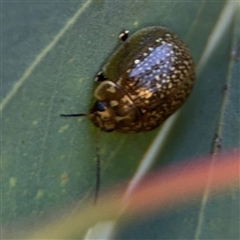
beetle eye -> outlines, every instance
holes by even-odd
[[[96,101],[93,107],[93,110],[96,111],[100,111],[101,112],[106,110],[106,107],[104,103],[102,102]]]

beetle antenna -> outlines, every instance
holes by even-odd
[[[101,165],[99,144],[100,132],[101,130],[99,129],[96,136],[96,144],[95,148],[96,150],[96,181],[95,190],[94,201],[94,205],[98,204],[97,203],[98,198],[100,190],[100,179]],[[74,117],[89,116],[89,114],[79,113],[81,114],[60,114],[61,117]]]
[[[84,116],[88,116],[88,114],[81,113],[79,114],[60,114],[61,117],[77,117]]]
[[[97,133],[96,140],[96,148],[95,146],[96,150],[96,184],[95,188],[94,205],[98,204],[97,203],[98,197],[100,189],[100,182],[101,174],[100,176],[101,169],[101,165],[99,145],[100,133],[101,130],[99,129]]]

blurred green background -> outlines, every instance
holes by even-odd
[[[87,112],[92,103],[92,94],[95,86],[94,77],[109,56],[118,45],[118,34],[123,29],[129,29],[131,33],[143,27],[157,25],[166,26],[179,35],[187,44],[197,66],[222,11],[226,5],[226,1],[209,2],[205,1],[117,1],[89,1],[27,1],[21,2],[11,1],[1,2],[2,22],[2,46],[1,71],[2,83],[1,175],[1,206],[2,225],[8,236],[17,231],[20,239],[22,233],[21,226],[37,227],[39,217],[55,214],[55,210],[71,204],[78,206],[93,199],[96,171],[96,129],[87,118],[78,118],[66,119],[58,116],[62,113],[72,113]],[[162,152],[153,168],[192,158],[203,156],[211,153],[215,134],[220,134],[222,150],[229,150],[239,147],[239,69],[240,19],[237,11],[226,32],[220,36],[219,44],[212,53],[207,63],[201,72],[197,72],[196,84],[190,97],[182,109],[176,123],[169,134]],[[126,226],[121,221],[117,238],[126,239],[239,239],[239,190],[230,189],[225,195],[219,198],[210,193],[204,207],[200,199],[196,204],[177,209],[163,215],[147,216],[135,223]],[[119,181],[131,179],[144,153],[160,129],[149,132],[134,134],[102,133],[99,141],[101,160],[102,188],[113,185],[117,188]],[[200,216],[204,212],[200,224]]]

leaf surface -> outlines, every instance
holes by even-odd
[[[57,214],[55,210],[77,201],[76,208],[86,202],[93,201],[96,177],[96,139],[97,131],[87,118],[61,118],[59,114],[86,112],[91,106],[95,75],[119,43],[117,39],[119,32],[123,29],[128,29],[133,32],[145,26],[158,25],[166,26],[178,34],[189,46],[196,64],[198,64],[212,32],[225,5],[225,1],[215,2],[198,1],[194,2],[138,1],[93,1],[89,0],[77,2],[11,2],[2,2],[2,127],[1,149],[2,195],[2,221],[8,232],[12,232],[11,227],[27,223],[31,219],[32,226],[38,226],[39,217],[51,214]],[[177,161],[209,154],[213,148],[215,134],[220,134],[222,149],[231,149],[239,146],[239,17],[225,33],[203,69],[197,76],[193,92],[181,111],[178,118],[164,143],[164,148],[154,167],[171,164]],[[187,206],[163,216],[157,216],[154,220],[147,218],[134,226],[123,227],[119,236],[130,239],[147,238],[158,239],[191,238],[219,238],[224,231],[226,237],[233,238],[238,234],[236,227],[239,220],[236,210],[240,195],[233,189],[223,200],[214,199],[212,203],[211,195],[203,207],[202,201],[193,206]],[[159,131],[158,129],[150,132],[135,134],[101,133],[99,143],[101,160],[102,188],[115,184],[116,188],[119,180],[129,180],[137,168],[140,160]],[[236,218],[236,223],[227,228],[225,221]],[[218,229],[223,225],[228,231]],[[204,213],[200,224],[200,215]],[[230,54],[235,51],[234,57]]]

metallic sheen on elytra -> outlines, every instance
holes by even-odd
[[[95,90],[94,95],[97,100],[93,107],[88,115],[93,123],[104,131],[115,131],[125,133],[139,132],[151,130],[157,127],[183,104],[190,93],[192,89],[195,76],[193,60],[187,47],[178,37],[167,28],[157,26],[155,27],[148,27],[138,31],[126,40],[116,51],[110,58],[102,69],[102,74],[104,77]]]

